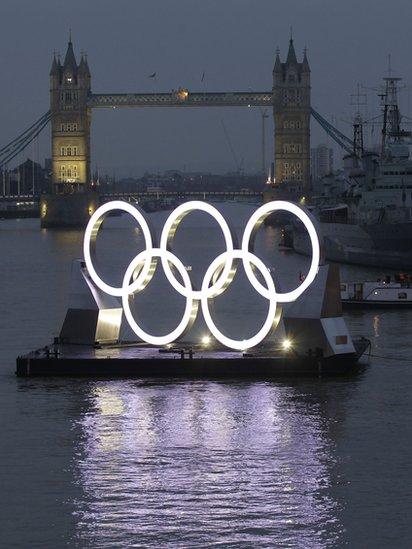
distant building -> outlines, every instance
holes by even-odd
[[[314,148],[311,149],[311,173],[312,181],[316,181],[333,172],[333,150],[324,144],[321,144]]]
[[[1,173],[1,194],[8,195],[37,195],[50,190],[50,171],[43,167],[38,163],[28,159],[11,170],[6,170]]]

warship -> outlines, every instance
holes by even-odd
[[[354,118],[353,151],[344,157],[344,172],[339,180],[335,179],[332,186],[339,190],[332,195],[313,198],[310,208],[319,221],[324,237],[324,249],[327,260],[400,270],[412,270],[412,161],[410,157],[411,133],[401,128],[402,118],[398,103],[398,87],[400,78],[389,76],[384,78],[384,92],[380,94],[382,109],[381,143],[378,150],[365,150],[363,140],[363,123],[359,112]],[[293,247],[297,252],[305,254],[310,252],[310,244],[304,230],[295,226],[293,230]]]

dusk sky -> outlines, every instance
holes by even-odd
[[[77,58],[82,50],[87,51],[92,77],[92,91],[97,93],[169,91],[183,85],[191,91],[270,91],[276,47],[280,47],[282,58],[286,55],[291,25],[299,61],[306,45],[312,73],[312,106],[347,134],[351,134],[350,120],[354,107],[350,105],[350,95],[355,92],[358,82],[372,88],[378,86],[388,67],[388,54],[391,54],[393,72],[404,78],[401,99],[404,114],[410,115],[409,98],[412,79],[410,24],[412,20],[412,3],[408,0],[394,0],[389,3],[381,0],[110,0],[1,0],[0,5],[0,147],[7,143],[49,109],[49,74],[53,49],[65,53],[70,28]],[[258,108],[141,109],[93,110],[92,141],[92,167],[122,176],[166,169],[204,170],[222,172],[235,170],[234,161],[222,128],[223,119],[237,156],[243,159],[245,171],[256,171],[261,166],[261,115]],[[34,156],[41,161],[50,154],[49,130],[16,161]],[[312,126],[312,144],[330,141],[313,121]],[[271,117],[267,126],[267,158],[271,157],[273,146],[273,123]],[[368,90],[368,117],[377,113],[376,92]],[[147,78],[156,71],[156,79]]]

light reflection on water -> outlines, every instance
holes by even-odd
[[[341,526],[336,518],[336,504],[327,493],[331,482],[329,470],[335,458],[327,434],[328,427],[319,404],[308,399],[293,387],[263,383],[175,383],[171,385],[127,382],[96,382],[90,396],[88,413],[78,422],[82,432],[82,459],[77,462],[78,480],[86,496],[78,509],[78,536],[82,539],[99,539],[102,546],[109,547],[137,536],[135,542],[141,545],[163,546],[177,541],[188,546],[216,543],[273,543],[277,540],[290,547],[326,546],[338,538]]]

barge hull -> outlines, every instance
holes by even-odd
[[[83,351],[78,356],[67,354],[60,356],[32,353],[16,358],[16,376],[21,377],[34,377],[38,376],[55,377],[70,376],[74,377],[113,378],[174,378],[197,379],[236,379],[243,378],[270,379],[280,377],[333,375],[345,375],[360,370],[359,358],[365,351],[369,342],[359,341],[355,346],[357,353],[339,355],[329,358],[313,356],[299,356],[292,352],[278,356],[244,356],[240,353],[212,352],[192,357],[171,355],[165,356],[156,349],[140,349],[116,356],[97,357],[92,349],[89,353]]]

